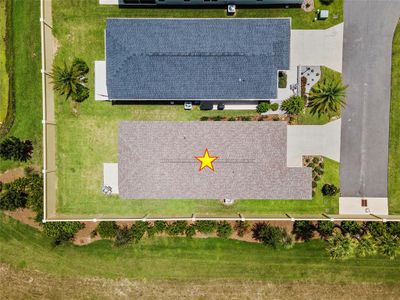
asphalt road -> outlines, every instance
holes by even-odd
[[[340,179],[342,197],[387,197],[388,155],[389,125],[392,39],[395,27],[400,16],[400,0],[345,0],[344,9],[345,15],[343,61],[343,74],[344,82],[349,86],[347,92],[347,104],[342,114]]]

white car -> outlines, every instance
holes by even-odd
[[[187,110],[192,110],[192,102],[188,101],[187,101],[185,102],[184,103],[184,109]]]

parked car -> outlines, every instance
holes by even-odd
[[[184,103],[184,109],[187,110],[192,110],[192,102],[188,101],[187,101],[185,102]]]
[[[213,103],[209,102],[201,102],[200,106],[200,110],[212,110],[213,108]]]
[[[223,103],[219,103],[217,107],[218,110],[224,110],[225,106],[225,104]]]

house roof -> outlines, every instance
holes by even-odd
[[[290,199],[311,199],[311,168],[288,168],[286,161],[287,149],[286,122],[139,122],[121,122],[119,126],[119,161],[118,168],[119,196],[124,199]],[[210,156],[220,157],[213,162],[214,172],[207,168],[199,171],[200,163],[194,156],[202,156],[207,147]]]
[[[153,99],[260,99],[277,98],[277,70],[289,69],[290,43],[290,19],[108,19],[106,29],[106,50],[107,86],[109,98],[114,100]]]

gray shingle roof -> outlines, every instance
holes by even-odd
[[[286,162],[287,126],[284,122],[144,122],[121,122],[119,128],[119,155],[118,174],[120,197],[124,199],[222,199],[226,198],[243,199],[311,199],[311,184],[312,180],[310,168],[288,168]],[[208,148],[210,155],[220,157],[214,163],[215,172],[208,169],[198,171],[200,164],[194,157],[203,155],[205,148]]]
[[[108,19],[106,29],[106,46],[107,86],[109,98],[114,100],[145,99],[260,99],[277,98],[277,70],[289,69],[290,43],[290,19]]]

